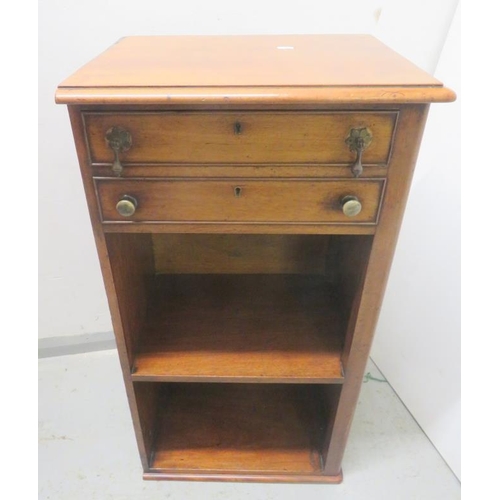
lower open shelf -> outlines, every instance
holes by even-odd
[[[148,479],[173,479],[183,475],[186,479],[202,479],[253,480],[277,480],[281,475],[283,481],[339,482],[340,476],[325,476],[322,472],[322,450],[328,425],[329,409],[337,396],[338,387],[332,386],[297,384],[262,384],[160,383],[152,384],[136,384],[138,391],[143,385],[152,386],[158,391],[158,405],[150,468],[144,477]]]

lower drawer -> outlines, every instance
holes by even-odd
[[[197,180],[175,179],[171,180],[113,179],[95,179],[103,222],[179,222],[292,223],[349,223],[376,224],[385,180],[380,179],[366,180],[251,180],[246,179],[224,180]],[[346,210],[345,201],[351,199],[350,210]],[[352,200],[359,203],[352,209]]]

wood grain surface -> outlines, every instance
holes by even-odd
[[[197,472],[211,471],[240,473],[245,472],[293,474],[321,474],[321,463],[319,451],[325,426],[325,412],[321,393],[315,386],[234,384],[171,384],[162,404],[162,410],[159,414],[159,429],[151,471],[174,470]]]
[[[152,472],[146,471],[143,475],[143,480],[164,480],[187,481],[220,482],[247,482],[270,483],[290,483],[294,484],[298,483],[311,484],[339,484],[343,481],[343,476],[342,472],[336,475],[329,475],[321,473],[301,474],[268,473],[248,472],[241,472],[197,471],[170,470],[170,471],[161,470],[161,471]]]
[[[122,320],[122,326],[129,359],[131,361],[144,326],[148,307],[148,294],[155,270],[151,239],[151,235],[145,234],[124,235],[118,233],[106,236],[106,246],[111,265],[115,287],[119,290],[118,303]]]
[[[163,234],[176,234],[180,233],[191,234],[253,234],[257,235],[270,234],[298,234],[307,235],[311,234],[352,235],[373,235],[376,231],[376,226],[372,225],[355,223],[345,224],[317,223],[274,223],[270,222],[264,223],[202,222],[161,222],[153,223],[125,222],[103,222],[102,226],[104,233],[140,233]]]
[[[57,90],[56,101],[62,103],[106,102],[137,103],[148,101],[148,97],[155,96],[157,102],[174,102],[187,98],[192,102],[216,101],[223,102],[232,96],[238,101],[259,97],[261,102],[279,102],[280,96],[297,101],[296,89],[303,92],[299,100],[307,101],[326,88],[331,98],[347,102],[357,100],[352,89],[359,90],[358,97],[364,95],[373,103],[384,99],[396,102],[409,102],[411,92],[428,102],[434,100],[452,100],[455,96],[437,80],[371,36],[367,35],[261,35],[257,36],[174,36],[128,37],[122,39],[64,81]],[[260,88],[260,94],[251,92]]]
[[[141,313],[124,314],[123,302],[120,298],[122,291],[122,283],[128,279],[126,277],[118,278],[115,282],[116,270],[125,271],[126,266],[112,263],[108,251],[108,242],[99,219],[98,204],[93,180],[88,169],[86,147],[81,110],[77,107],[69,106],[69,113],[82,180],[89,211],[96,247],[111,315],[113,328],[128,401],[142,466],[145,471],[149,466],[149,459],[151,451],[151,440],[143,434],[143,422],[140,417],[138,407],[142,403],[136,399],[136,393],[130,376],[132,351],[129,349],[135,345],[135,336],[125,323],[131,316],[137,318],[143,317]],[[143,266],[144,272],[148,267],[148,260],[153,266],[152,253],[151,251],[151,260],[147,259],[137,263],[133,266]],[[145,249],[139,251],[140,255],[145,255],[141,252],[147,251],[150,246],[146,245]],[[133,245],[137,251],[140,245]],[[138,294],[142,294],[142,290],[138,290]],[[135,269],[132,273],[137,275]]]
[[[97,179],[96,184],[102,215],[102,220],[108,222],[143,222],[156,221],[239,222],[244,223],[253,222],[304,223],[313,222],[354,224],[359,223],[376,224],[384,184],[383,180],[285,180],[257,180],[251,179],[220,180],[216,179],[198,180],[181,179],[163,180]],[[123,217],[116,211],[116,204],[125,194],[137,199],[138,205],[135,214],[130,217]],[[362,211],[354,217],[345,216],[342,210],[341,200],[348,195],[356,196],[362,204]],[[239,197],[235,193],[235,189],[240,189]]]
[[[345,380],[339,400],[337,410],[329,425],[327,444],[324,452],[325,460],[325,473],[336,475],[341,471],[341,464],[357,402],[380,310],[410,186],[413,172],[428,112],[428,106],[408,106],[403,109],[400,115],[400,131],[395,140],[393,157],[388,174],[386,192],[378,226],[369,255],[368,263],[360,292],[351,310],[350,329],[343,356],[345,363]]]
[[[132,378],[137,381],[192,381],[225,382],[342,383],[343,369],[340,361],[344,333],[339,326],[336,295],[338,291],[322,276],[308,275],[179,275],[158,275],[147,324],[135,359]]]
[[[105,142],[106,131],[113,127],[121,127],[129,131],[132,137],[132,147],[119,156],[124,166],[139,164],[226,163],[237,164],[274,163],[298,164],[302,163],[351,164],[355,159],[355,153],[351,152],[345,142],[352,128],[368,127],[374,138],[364,153],[363,160],[368,166],[387,165],[398,112],[346,112],[333,113],[293,112],[222,112],[200,113],[193,112],[105,113],[84,113],[90,160],[93,165],[111,164],[114,158],[112,151]],[[234,129],[239,124],[238,134]]]
[[[328,236],[322,235],[293,235],[195,234],[152,234],[156,273],[168,274],[324,274],[325,270]]]

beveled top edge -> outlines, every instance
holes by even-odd
[[[208,107],[212,106],[223,107],[268,106],[314,106],[342,104],[402,104],[452,102],[457,98],[453,91],[443,86],[371,87],[322,87],[224,87],[195,88],[185,87],[172,88],[152,87],[136,87],[74,88],[58,87],[56,94],[56,103],[71,105],[144,105],[189,106]]]

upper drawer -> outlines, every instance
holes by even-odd
[[[364,166],[388,164],[398,112],[347,112],[123,112],[87,112],[83,114],[91,164],[112,164],[114,157],[105,140],[106,132],[113,127],[120,127],[130,132],[132,144],[129,150],[119,154],[122,165],[147,164],[220,163],[225,164],[351,164],[357,155],[350,150],[345,141],[352,129],[368,127],[373,139],[362,155]]]

